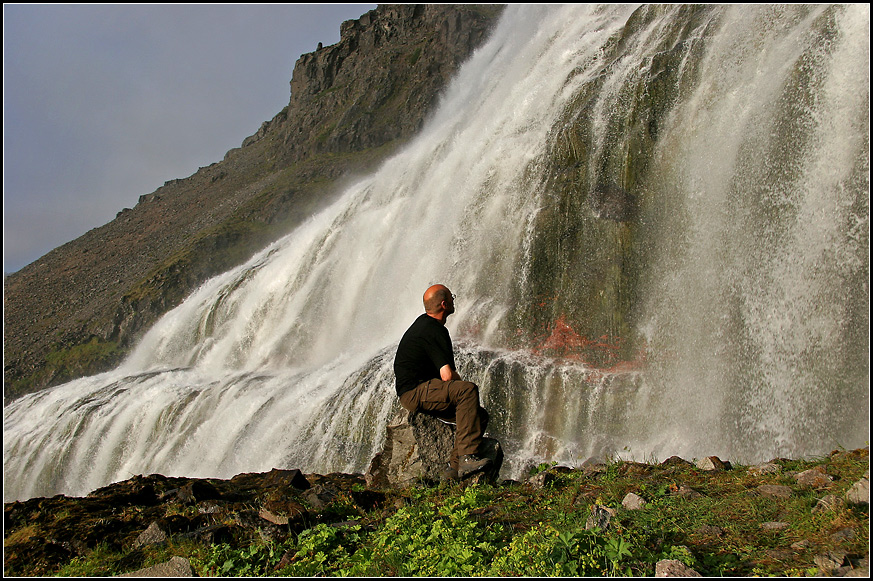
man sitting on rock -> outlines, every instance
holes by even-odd
[[[401,405],[411,413],[422,412],[456,424],[455,443],[446,472],[446,478],[457,479],[484,469],[491,464],[491,460],[477,457],[489,414],[480,406],[478,386],[461,379],[455,368],[452,342],[445,324],[447,317],[454,312],[454,296],[444,285],[434,285],[427,289],[423,298],[425,313],[419,316],[404,334],[399,344],[394,363],[396,389]]]

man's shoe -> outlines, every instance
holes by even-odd
[[[459,480],[458,471],[451,466],[451,464],[447,464],[444,469],[442,473],[440,481],[443,482],[450,482]]]
[[[460,478],[462,478],[468,475],[482,470],[492,463],[490,459],[484,458],[480,458],[475,455],[465,455],[459,458],[459,463],[458,474]]]

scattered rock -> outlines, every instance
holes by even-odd
[[[675,467],[680,467],[682,468],[691,467],[694,465],[692,463],[677,456],[671,456],[659,464],[662,468]]]
[[[821,488],[829,485],[833,481],[833,477],[829,475],[820,467],[816,467],[800,473],[795,476],[795,479],[799,485],[808,487]]]
[[[616,515],[615,510],[607,507],[594,504],[591,509],[592,514],[588,518],[586,522],[586,530],[597,528],[603,531],[608,530],[611,518]]]
[[[276,525],[285,525],[303,520],[307,515],[306,509],[300,504],[289,499],[281,500],[269,500],[262,506],[259,512],[260,517]]]
[[[655,573],[655,577],[701,577],[701,574],[677,560],[664,560],[656,562]]]
[[[548,487],[554,482],[556,478],[555,474],[547,470],[539,473],[527,479],[526,483],[536,489],[542,489]]]
[[[622,502],[623,507],[628,510],[637,510],[642,509],[646,506],[646,502],[643,498],[639,496],[634,493],[628,493],[624,498]]]
[[[749,473],[756,476],[768,474],[777,474],[781,472],[782,468],[777,464],[770,462],[766,462],[749,468]]]
[[[847,528],[842,528],[830,535],[830,538],[837,542],[855,538],[856,534],[854,529],[850,527],[845,527]]]
[[[760,525],[761,528],[766,531],[780,531],[786,529],[790,526],[788,523],[782,522],[772,522],[765,522]]]
[[[326,507],[336,499],[337,495],[336,491],[318,484],[317,484],[304,492],[303,496],[312,506],[314,508],[319,511]]]
[[[869,505],[869,477],[863,478],[854,484],[852,486],[845,495],[846,501],[852,504],[860,504]]]
[[[608,470],[607,462],[600,458],[592,457],[583,462],[580,467],[585,476],[591,476],[606,473]]]
[[[814,556],[814,562],[819,569],[819,572],[825,575],[831,575],[834,570],[844,565],[846,557],[846,553],[839,551],[831,551],[827,553]]]
[[[722,471],[730,469],[729,463],[724,462],[715,456],[711,456],[698,460],[694,465],[699,469],[709,471]]]
[[[168,539],[167,533],[159,525],[156,521],[150,524],[148,528],[139,535],[134,543],[134,547],[139,547],[152,544],[156,544],[164,542]]]
[[[698,534],[705,536],[721,537],[724,533],[724,530],[720,527],[712,525],[704,525],[697,530]]]
[[[177,497],[180,502],[187,504],[195,504],[200,501],[220,499],[221,495],[214,485],[207,481],[201,480],[193,480],[178,490]]]
[[[119,575],[121,577],[193,577],[193,571],[189,561],[182,557],[174,556],[169,561],[133,572]]]
[[[811,512],[815,514],[825,512],[838,510],[846,506],[846,501],[842,498],[836,495],[827,495],[818,501],[818,502]]]
[[[790,487],[781,485],[761,485],[755,489],[760,495],[770,498],[778,498],[785,499],[790,498],[792,494],[792,490]]]
[[[681,485],[678,489],[673,495],[689,500],[699,499],[703,497],[703,495],[697,491],[685,485]]]

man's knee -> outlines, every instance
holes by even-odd
[[[479,390],[477,384],[467,381],[458,380],[451,382],[451,389],[457,399],[475,397],[477,402],[479,398]]]

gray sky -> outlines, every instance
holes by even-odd
[[[376,5],[323,4],[119,5],[3,4],[4,145],[3,192],[4,227],[4,272],[16,271],[56,247],[114,219],[119,210],[136,205],[140,195],[150,193],[169,180],[188,177],[202,167],[218,161],[288,104],[292,68],[300,55],[338,42],[341,22],[361,16]]]

